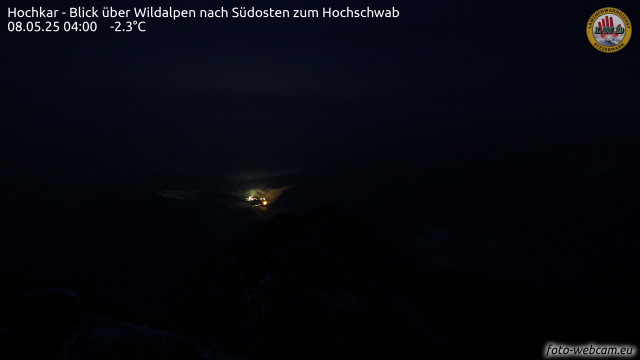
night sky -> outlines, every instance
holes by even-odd
[[[273,170],[285,168],[325,167],[343,161],[362,162],[378,157],[408,156],[431,161],[428,143],[450,148],[458,161],[473,155],[492,162],[519,161],[519,154],[539,166],[573,167],[579,171],[637,171],[638,93],[637,45],[608,57],[588,46],[583,26],[598,4],[581,1],[540,4],[528,2],[495,2],[487,3],[402,1],[390,4],[402,10],[399,20],[320,19],[312,20],[153,20],[145,34],[12,34],[6,36],[4,101],[3,142],[18,163],[23,155],[50,165],[112,177],[144,170],[144,166],[179,166],[198,172],[208,167],[230,171]],[[637,3],[629,2],[611,5],[624,9],[633,21]],[[295,2],[273,3],[273,7],[294,8]],[[496,148],[496,142],[505,142],[506,152]],[[470,152],[470,144],[479,148]]]

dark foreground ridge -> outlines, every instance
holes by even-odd
[[[4,271],[0,339],[3,350],[16,356],[67,359],[225,359],[229,358],[276,359],[286,358],[327,359],[498,358],[538,358],[544,342],[554,339],[579,342],[587,340],[632,342],[637,336],[637,315],[630,311],[634,302],[629,293],[638,276],[616,265],[616,260],[631,257],[634,245],[613,229],[607,247],[621,251],[605,253],[597,248],[576,250],[570,268],[554,267],[554,261],[568,254],[561,248],[548,252],[565,232],[537,230],[550,235],[534,244],[523,239],[456,232],[434,227],[413,238],[414,229],[402,229],[403,220],[379,221],[336,205],[325,205],[300,215],[279,214],[265,221],[265,210],[242,209],[234,212],[215,196],[195,201],[180,201],[151,194],[120,191],[88,198],[53,214],[58,205],[38,207],[39,217],[20,216],[22,227],[13,229],[11,241],[5,244],[30,267],[13,260],[5,263],[6,269],[32,269],[24,273]],[[408,223],[420,223],[414,217]]]

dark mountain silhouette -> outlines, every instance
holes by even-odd
[[[370,358],[406,357],[410,354],[420,352],[430,345],[434,351],[442,348],[439,338],[430,332],[410,299],[405,296],[404,282],[417,276],[412,266],[394,245],[392,240],[381,236],[364,220],[344,209],[334,205],[327,205],[300,216],[280,215],[250,231],[246,238],[237,243],[224,263],[207,269],[196,289],[191,309],[191,320],[211,332],[212,336],[222,338],[234,347],[249,347],[253,356],[270,358],[279,356],[309,358],[359,357]]]
[[[390,196],[407,196],[400,190],[390,194],[372,212],[354,211],[335,205],[325,205],[298,215],[272,214],[273,208],[236,207],[243,201],[234,196],[204,192],[187,202],[149,192],[136,193],[104,186],[82,188],[47,185],[3,202],[12,220],[6,228],[3,249],[1,341],[17,353],[83,359],[99,353],[105,358],[161,358],[167,353],[184,359],[210,356],[243,356],[257,359],[296,358],[394,359],[403,358],[506,358],[525,349],[532,350],[519,358],[538,358],[543,344],[551,339],[579,342],[589,341],[632,342],[639,334],[630,285],[636,283],[638,274],[628,267],[638,253],[633,237],[636,194],[632,193],[633,177],[600,178],[586,176],[581,179],[509,182],[511,187],[488,184],[477,191],[458,182],[441,182],[442,195],[427,196],[402,209]],[[45,301],[34,310],[18,294],[45,288],[79,288],[83,301],[71,311],[60,309],[57,301]],[[60,351],[83,322],[73,350]],[[294,207],[296,190],[274,202]],[[514,204],[530,198],[515,214],[506,210]],[[530,193],[517,197],[522,188],[528,188]],[[467,208],[457,205],[467,198]]]

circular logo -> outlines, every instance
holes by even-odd
[[[615,8],[607,7],[599,10],[592,14],[588,21],[586,30],[588,38],[593,47],[602,52],[608,53],[617,52],[627,45],[631,37],[632,29],[630,21],[626,14],[620,10]]]

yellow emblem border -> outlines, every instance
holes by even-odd
[[[627,46],[631,37],[632,31],[631,23],[627,15],[619,9],[611,7],[606,7],[598,10],[591,15],[587,24],[586,33],[591,45],[598,50],[605,53],[612,53],[620,50]],[[621,18],[625,26],[625,37],[618,45],[609,47],[599,44],[595,38],[593,32],[593,27],[597,18],[606,14],[611,14],[616,15]]]

